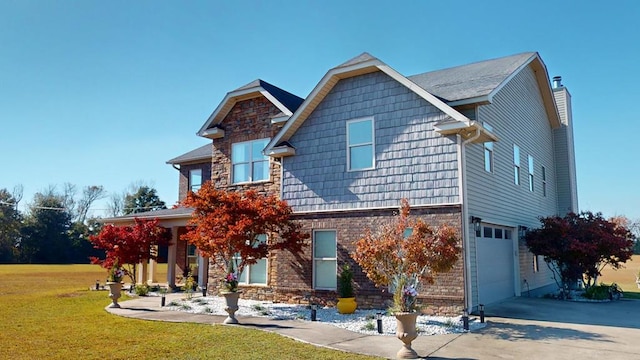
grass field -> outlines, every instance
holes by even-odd
[[[88,291],[98,278],[102,281],[106,276],[105,270],[95,265],[0,265],[0,359],[243,359],[373,359],[369,357],[320,348],[305,344],[271,333],[230,326],[156,322],[124,318],[109,314],[104,309],[110,302],[105,291]],[[166,271],[159,280],[166,278]]]
[[[627,298],[640,299],[640,289],[638,289],[636,282],[636,277],[640,269],[640,255],[634,255],[631,261],[628,261],[623,268],[616,270],[606,267],[603,271],[601,276],[598,281],[606,284],[615,283],[619,285],[625,292],[624,297]]]

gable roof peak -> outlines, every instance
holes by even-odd
[[[351,66],[357,64],[362,63],[373,60],[378,60],[379,62],[379,59],[373,56],[367,52],[364,52],[359,55],[335,67],[335,69]]]

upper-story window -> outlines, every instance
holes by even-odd
[[[191,169],[189,172],[189,190],[193,192],[195,192],[199,190],[202,184],[202,169]]]
[[[373,118],[367,118],[365,119],[360,119],[347,121],[347,166],[348,170],[355,170],[374,169],[374,151],[375,147],[374,140],[374,123]]]
[[[484,145],[484,165],[485,171],[489,172],[493,172],[493,154],[494,146],[493,142],[485,142]],[[491,131],[493,131],[493,127],[488,124],[483,122],[483,126],[486,130]]]
[[[514,144],[513,149],[513,154],[514,174],[514,182],[516,185],[520,185],[520,150],[518,146]]]
[[[269,180],[269,157],[264,155],[262,151],[268,143],[269,138],[237,143],[232,144],[231,156],[232,160],[232,173],[233,183],[253,182]]]
[[[528,155],[528,161],[529,181],[529,189],[532,193],[534,190],[534,160],[532,156],[530,155]]]

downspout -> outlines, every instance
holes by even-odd
[[[468,312],[471,312],[472,308],[472,294],[470,252],[470,236],[469,225],[470,217],[468,207],[467,195],[466,166],[466,145],[471,142],[479,138],[481,134],[480,129],[477,128],[475,134],[471,137],[461,142],[461,134],[457,135],[459,146],[460,171],[461,187],[462,219],[463,238],[464,252],[463,254],[466,271],[464,273],[464,280],[465,292],[464,301]]]

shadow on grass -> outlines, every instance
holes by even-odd
[[[560,339],[565,340],[582,340],[606,342],[611,342],[611,340],[607,340],[603,335],[596,333],[572,329],[562,328],[550,326],[544,326],[529,324],[513,324],[505,323],[493,324],[489,323],[489,326],[479,331],[481,333],[486,336],[490,336],[498,339],[510,341],[527,340],[532,340],[539,341]]]

